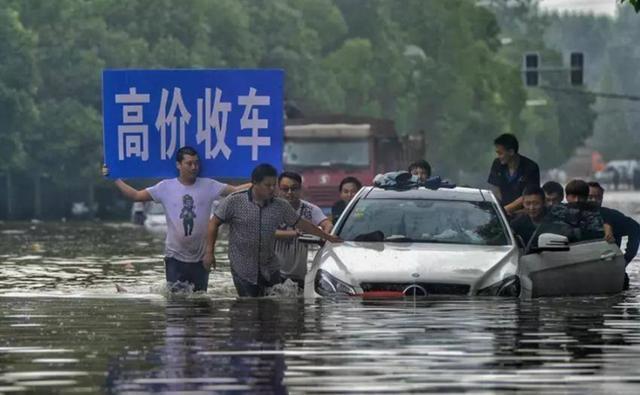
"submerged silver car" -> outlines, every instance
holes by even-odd
[[[516,275],[519,256],[519,249],[494,196],[490,191],[460,187],[434,190],[423,187],[400,191],[365,186],[352,200],[336,225],[335,232],[346,242],[338,244],[326,244],[317,254],[305,280],[305,297],[340,295],[366,296],[422,296],[443,294],[452,295],[494,295],[517,296],[519,292],[519,282]]]
[[[352,200],[333,229],[346,242],[338,244],[327,243],[319,250],[305,279],[305,297],[354,296],[379,298],[396,297],[422,297],[432,295],[472,295],[525,297],[612,294],[623,290],[625,263],[623,255],[617,246],[601,239],[569,243],[568,238],[561,234],[543,233],[538,236],[534,247],[525,247],[521,240],[515,238],[495,197],[490,191],[470,188],[450,188],[428,189],[424,187],[396,190],[364,186]]]

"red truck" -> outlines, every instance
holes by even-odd
[[[375,174],[407,168],[409,160],[406,155],[407,149],[403,149],[405,139],[400,139],[396,133],[393,121],[384,119],[338,115],[287,119],[285,129],[285,138],[283,163],[285,170],[296,171],[303,176],[303,197],[325,209],[330,208],[339,197],[338,185],[344,177],[353,176],[357,178],[365,185],[370,185]],[[416,152],[414,158],[421,158],[420,152]],[[422,146],[421,139],[418,145]]]

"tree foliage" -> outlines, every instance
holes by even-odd
[[[425,133],[428,158],[438,172],[455,178],[460,172],[484,174],[493,156],[491,141],[499,133],[512,132],[522,138],[528,155],[554,165],[562,161],[591,131],[592,117],[588,98],[577,99],[524,89],[519,71],[523,51],[535,48],[552,58],[561,55],[546,47],[543,38],[546,26],[532,0],[497,1],[488,7],[471,0],[426,1],[422,0],[192,0],[177,2],[169,0],[57,0],[0,0],[0,150],[5,159],[1,167],[28,177],[46,175],[61,189],[100,182],[97,169],[102,160],[101,99],[101,71],[105,68],[233,68],[274,67],[286,70],[286,97],[307,114],[342,113],[393,118],[400,133]],[[540,95],[549,100],[549,106],[541,110],[525,107],[527,96]],[[515,45],[501,45],[504,35],[514,38]]]

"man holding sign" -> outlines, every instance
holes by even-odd
[[[111,176],[122,193],[133,201],[153,200],[164,205],[168,227],[165,262],[167,281],[172,285],[182,281],[192,284],[195,291],[206,290],[210,265],[202,265],[207,227],[213,202],[220,197],[240,189],[203,177],[247,178],[258,161],[271,163],[277,168],[282,168],[283,136],[283,71],[270,69],[186,70],[121,70],[103,70],[103,109],[105,162]],[[152,187],[139,191],[129,186],[119,178],[141,177],[168,178]],[[175,172],[173,158],[180,175],[173,179]]]
[[[178,150],[175,163],[180,175],[176,178],[164,180],[151,187],[139,191],[119,179],[115,180],[115,184],[124,196],[135,202],[154,201],[163,204],[167,222],[167,232],[165,248],[165,262],[166,280],[172,291],[179,290],[187,284],[193,287],[193,291],[207,291],[210,267],[203,265],[203,259],[205,252],[207,228],[214,201],[225,195],[247,188],[252,184],[245,184],[237,187],[225,184],[212,179],[198,177],[200,169],[200,161],[197,153],[192,147],[183,147]],[[106,165],[103,169],[104,176],[109,174]]]

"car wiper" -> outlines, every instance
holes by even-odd
[[[416,242],[417,240],[411,238],[404,235],[392,235],[385,238],[384,241],[395,242]]]
[[[368,233],[360,234],[354,237],[353,241],[368,242],[381,242],[385,240],[385,237],[383,232],[378,230],[376,231],[370,232]]]

